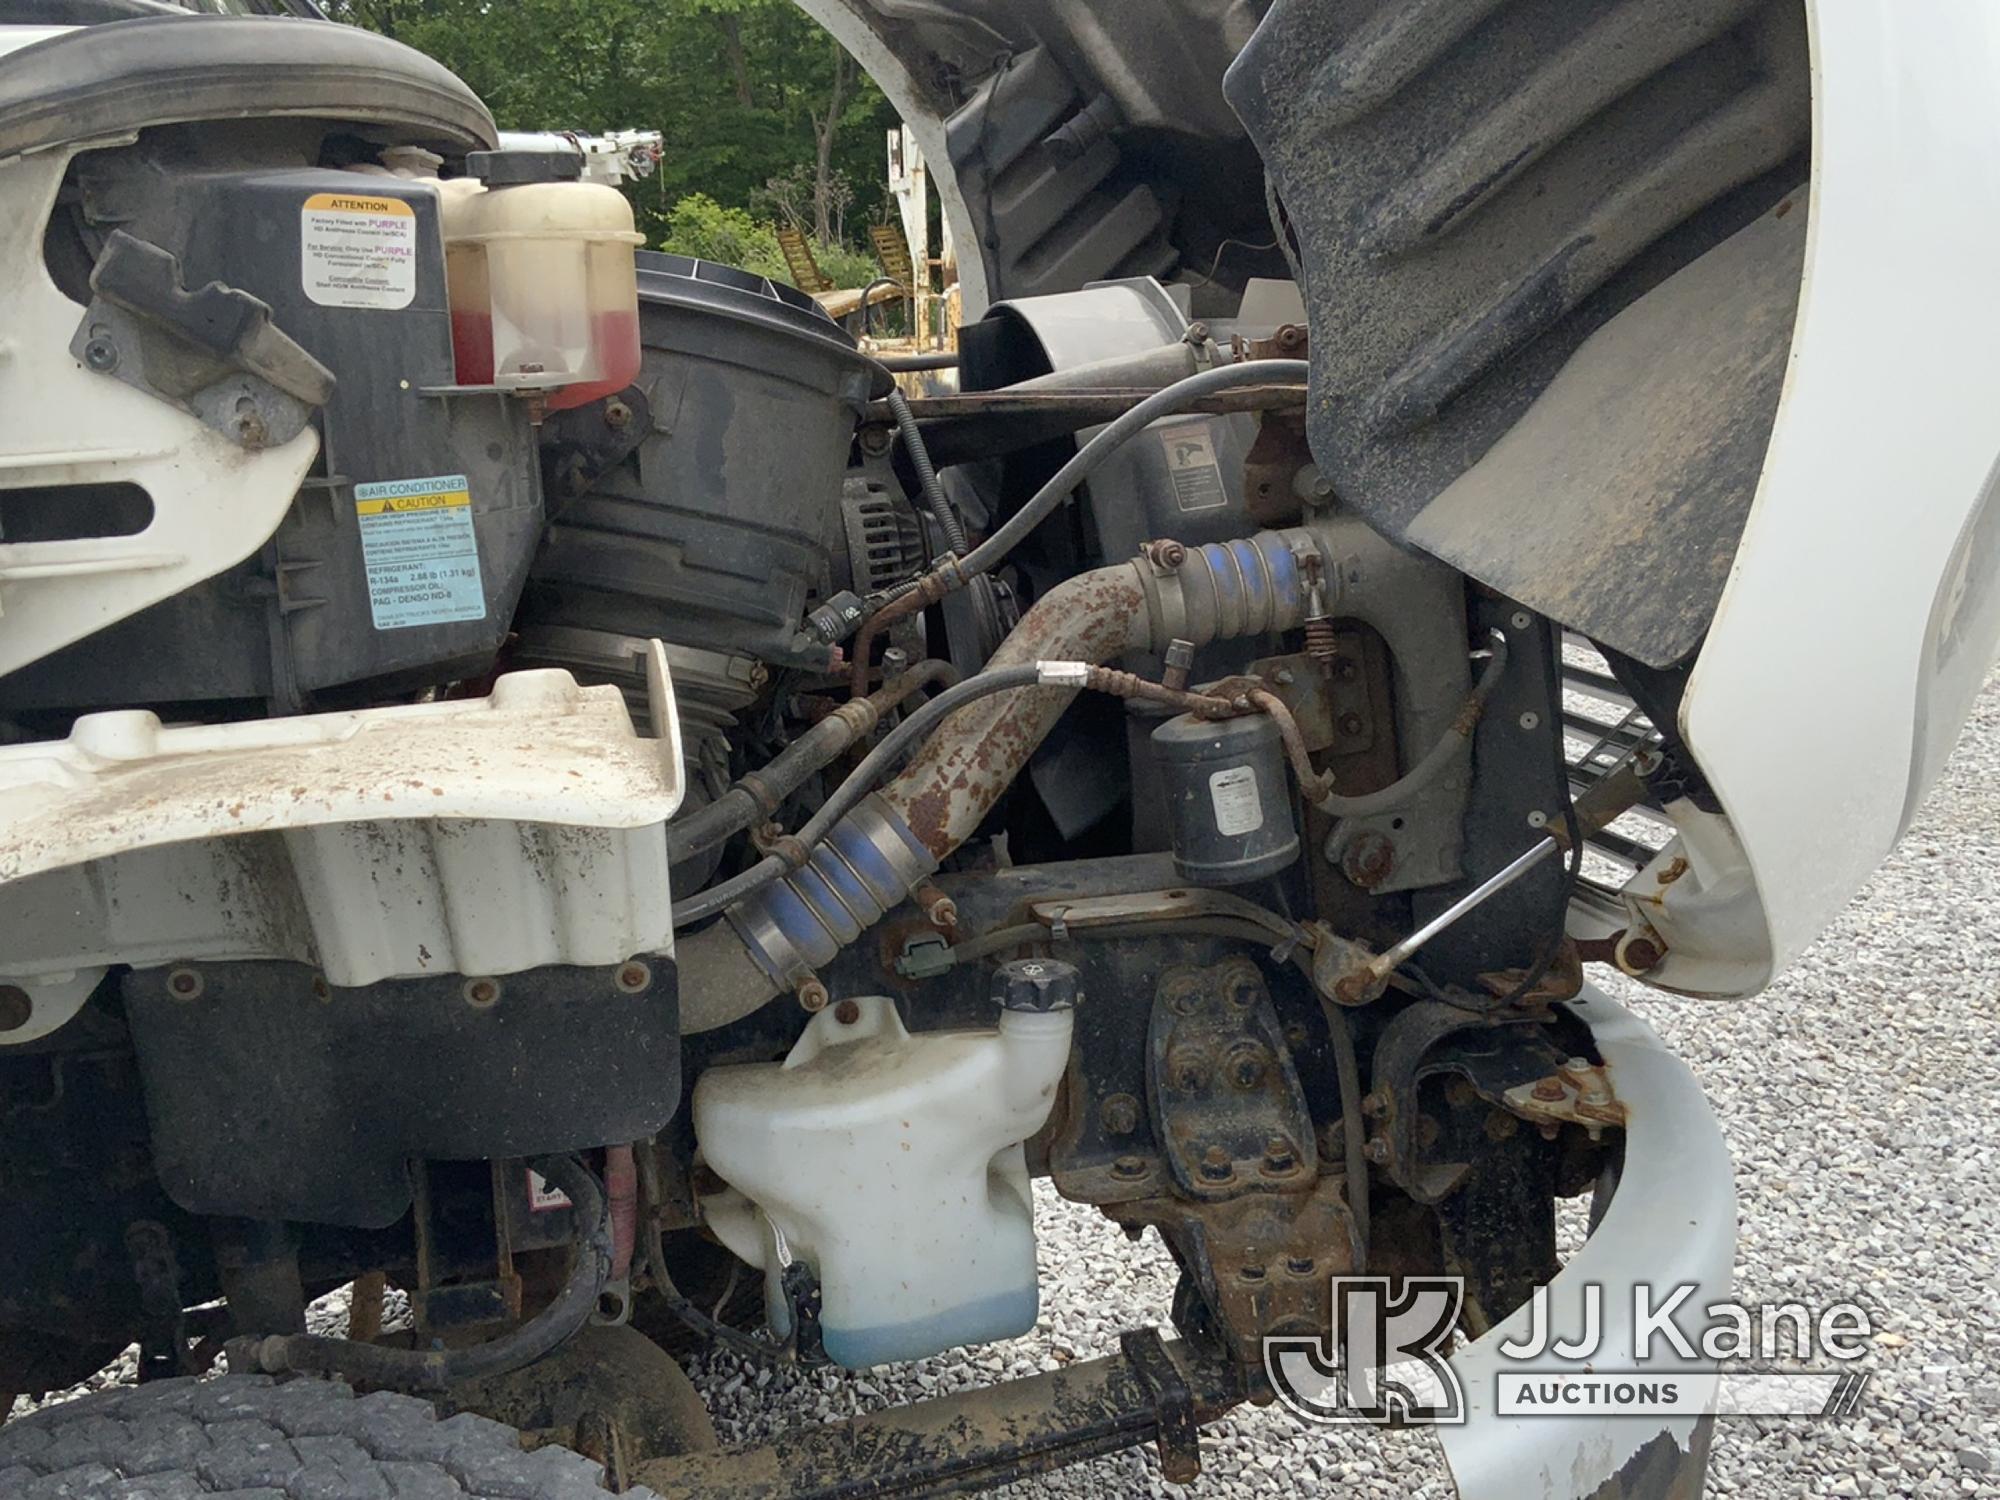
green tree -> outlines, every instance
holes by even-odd
[[[463,78],[486,101],[502,128],[522,130],[652,128],[664,133],[664,156],[652,180],[630,186],[640,225],[654,244],[668,239],[674,205],[698,192],[724,207],[749,209],[753,194],[771,180],[803,165],[815,186],[811,229],[826,241],[839,238],[839,181],[873,185],[883,174],[883,131],[895,123],[894,113],[877,89],[830,36],[787,0],[389,0],[330,0],[333,17],[382,32],[433,56]]]
[[[680,199],[671,210],[661,248],[679,254],[741,267],[774,280],[789,280],[782,253],[770,225],[756,221],[745,210],[721,205],[705,194],[690,194]]]

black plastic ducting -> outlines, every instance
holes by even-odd
[[[745,271],[675,255],[638,253],[643,362],[639,385],[650,403],[653,427],[633,454],[584,496],[560,509],[531,576],[524,627],[561,626],[650,638],[784,661],[795,655],[807,598],[826,589],[834,549],[842,544],[840,500],[856,423],[866,402],[887,390],[891,379],[806,295]]]

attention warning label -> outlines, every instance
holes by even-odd
[[[379,630],[484,619],[486,608],[467,478],[463,474],[360,484],[354,490],[373,624]]]
[[[1225,507],[1228,501],[1214,447],[1206,422],[1195,422],[1157,428],[1157,436],[1164,450],[1178,509],[1184,513]]]
[[[400,199],[319,192],[306,199],[301,212],[301,276],[304,291],[313,302],[324,306],[394,310],[408,307],[416,296],[417,222],[414,207]]]

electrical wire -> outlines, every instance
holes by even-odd
[[[650,1151],[637,1153],[642,1196],[641,1222],[648,1270],[670,1313],[695,1332],[741,1354],[766,1362],[789,1362],[796,1356],[792,1346],[755,1336],[728,1325],[700,1307],[679,1290],[668,1268],[658,1210],[663,1197],[657,1165]],[[715,1306],[720,1309],[733,1286],[736,1270],[732,1265],[731,1282]]]

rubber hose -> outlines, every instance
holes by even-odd
[[[950,552],[963,557],[969,545],[966,533],[938,478],[917,422],[907,400],[900,389],[892,386],[886,398],[887,404],[894,417],[906,451],[916,472],[927,507],[935,520]]]
[[[232,1360],[232,1368],[275,1374],[291,1372],[337,1377],[353,1383],[406,1392],[435,1392],[456,1383],[512,1372],[547,1354],[580,1329],[595,1310],[608,1279],[614,1253],[606,1199],[594,1176],[573,1156],[539,1158],[531,1164],[549,1183],[569,1196],[575,1221],[581,1227],[572,1274],[556,1297],[530,1321],[500,1338],[464,1348],[444,1350],[412,1350],[306,1334],[281,1335],[243,1341],[244,1361]]]
[[[1111,454],[1155,420],[1178,413],[1188,405],[1223,390],[1252,385],[1304,382],[1310,366],[1303,360],[1261,360],[1204,370],[1155,392],[1102,428],[1030,499],[982,543],[961,558],[958,573],[964,579],[990,570],[1030,533]]]

